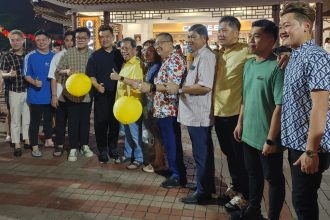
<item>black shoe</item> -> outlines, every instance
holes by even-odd
[[[187,188],[191,190],[196,191],[197,189],[197,184],[194,182],[189,182],[185,184],[185,188]]]
[[[166,179],[166,180],[162,182],[160,186],[164,188],[170,189],[172,188],[179,187],[181,186],[179,178],[173,177],[172,176]]]
[[[202,194],[195,191],[195,192],[191,194],[186,197],[182,198],[181,201],[182,202],[186,204],[206,204],[211,202],[212,201],[212,197],[211,194]]]
[[[230,197],[226,195],[221,195],[223,196],[219,196],[217,202],[219,206],[224,206],[230,201]]]
[[[21,157],[22,155],[22,149],[20,148],[15,148],[14,151],[14,156],[17,157]]]
[[[56,146],[55,147],[53,154],[54,157],[58,157],[62,156],[64,151],[64,147],[60,147]]]
[[[230,213],[230,220],[264,220],[264,219],[261,213],[261,210],[256,208],[248,207],[241,210]]]
[[[165,177],[168,178],[171,176],[172,172],[168,169],[164,170],[155,170],[156,175],[157,174]]]
[[[24,144],[24,149],[31,149],[31,145],[29,144]]]
[[[103,164],[107,163],[109,160],[108,156],[105,154],[100,154],[98,157],[99,162]]]

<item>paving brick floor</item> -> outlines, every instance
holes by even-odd
[[[183,205],[179,200],[191,192],[190,190],[185,188],[175,189],[164,189],[158,186],[166,178],[152,173],[146,173],[140,170],[132,171],[127,170],[124,165],[117,165],[113,163],[105,164],[99,164],[96,156],[85,158],[79,155],[77,162],[68,162],[65,156],[58,158],[52,157],[52,149],[42,148],[44,156],[40,158],[32,158],[29,150],[24,150],[22,158],[15,158],[12,154],[13,149],[8,144],[3,142],[5,137],[4,124],[3,116],[0,120],[0,220],[5,219],[57,220],[76,219],[172,219],[186,220],[191,219],[229,219],[223,207],[217,205],[215,201],[208,205]],[[216,166],[216,176],[217,194],[222,193],[230,181],[225,157],[221,154],[217,140],[214,135]],[[330,170],[325,172],[319,193],[320,219],[329,219],[330,213]],[[286,179],[286,199],[281,214],[281,220],[287,220],[294,219],[294,213],[291,203],[291,179],[286,158],[284,164],[284,171]],[[183,144],[189,182],[194,180],[195,167],[193,162],[190,143],[186,129],[183,127]],[[264,215],[267,211],[268,196],[265,192],[262,207]],[[90,145],[96,153],[95,138],[91,128]],[[121,139],[119,147],[123,147]]]

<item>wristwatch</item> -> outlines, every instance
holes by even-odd
[[[183,93],[182,88],[179,88],[178,93],[179,94]]]
[[[305,152],[308,157],[312,158],[317,155],[317,152],[316,152],[312,150],[306,150]]]
[[[123,81],[124,79],[124,77],[122,75],[120,78],[120,81]]]
[[[266,144],[271,146],[274,145],[274,141],[270,139],[267,139],[266,142]]]

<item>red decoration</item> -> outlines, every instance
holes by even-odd
[[[5,29],[4,28],[4,27],[0,25],[0,33],[1,33],[6,37],[8,37],[9,33],[9,31]],[[32,39],[30,40],[35,41],[35,36],[31,34],[27,34],[23,33],[24,37],[28,39]]]

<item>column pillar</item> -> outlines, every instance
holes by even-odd
[[[279,26],[280,18],[280,5],[273,5],[272,8],[272,16],[274,23],[278,26]],[[278,47],[279,45],[279,39],[278,39],[275,45],[275,47]]]
[[[71,16],[72,24],[72,28],[74,31],[77,27],[77,13],[75,12],[73,12]]]
[[[319,0],[316,4],[316,11],[315,28],[315,42],[320,46],[322,46],[323,34],[323,3],[320,1]]]
[[[103,22],[105,26],[110,26],[110,12],[108,11],[104,11],[103,13],[104,21]]]

